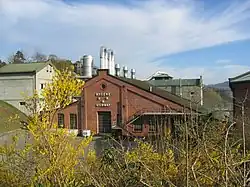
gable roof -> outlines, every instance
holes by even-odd
[[[48,65],[50,64],[50,65],[54,67],[50,62],[43,62],[39,63],[39,62],[37,63],[32,63],[16,64],[8,64],[0,68],[0,74],[4,74],[19,73],[31,73],[38,72]]]
[[[159,77],[157,78],[163,77],[174,78],[165,72],[159,71],[158,71],[154,73],[145,80],[150,80],[154,78],[155,77]]]
[[[237,82],[241,82],[250,81],[250,71],[249,71],[245,73],[235,77],[231,78],[229,78],[229,82],[232,83]]]
[[[191,102],[191,101],[186,99],[160,88],[158,88],[155,86],[146,81],[142,81],[137,79],[133,79],[121,77],[115,77],[117,76],[108,75],[111,76],[122,81],[137,87],[143,90],[154,94],[158,96],[171,101],[177,104],[181,105],[185,107],[190,108],[190,102],[193,109],[198,111],[199,112],[205,112],[206,110],[206,109],[198,104],[192,103]],[[150,88],[151,86],[151,90],[150,92]]]

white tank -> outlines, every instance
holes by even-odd
[[[104,64],[103,62],[104,66],[103,64],[103,69],[108,69],[108,49],[106,48],[104,48]]]
[[[131,79],[135,79],[135,73],[136,73],[135,69],[131,69]]]
[[[120,76],[120,65],[119,64],[115,64],[115,76]]]
[[[113,49],[111,52],[111,68],[110,66],[111,70],[111,75],[115,75],[115,57]]]
[[[111,51],[109,48],[108,53],[108,61],[107,65],[108,63],[107,69],[109,70],[109,74],[113,75],[112,74],[112,66],[111,62],[112,64],[111,59]]]
[[[106,69],[104,68],[105,66],[105,61],[104,63],[105,59],[105,47],[103,46],[101,46],[100,51],[100,69]]]
[[[93,57],[90,55],[84,55],[82,59],[82,64],[83,62],[82,69],[82,75],[80,75],[88,78],[91,78],[92,77],[93,63]]]
[[[126,79],[128,76],[128,70],[127,66],[124,66],[123,69],[123,75]]]

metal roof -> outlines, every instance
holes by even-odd
[[[229,82],[232,83],[237,82],[241,82],[250,81],[250,71],[249,71],[245,73],[235,77],[231,78],[229,78]]]
[[[158,88],[147,81],[143,81],[136,79],[132,79],[121,77],[111,76],[120,80],[133,85],[139,88],[152,93],[159,96],[163,98],[171,101],[177,104],[179,104],[188,108],[190,108],[190,106],[195,110],[201,112],[205,112],[208,110],[198,104],[192,103],[191,101],[174,94],[163,89]]]
[[[148,82],[153,85],[158,87],[175,86],[181,86],[179,85],[186,86],[200,86],[201,82],[201,80],[199,79],[171,79],[169,80],[149,80]]]
[[[8,64],[0,68],[0,74],[4,74],[17,73],[26,73],[37,72],[44,68],[47,65],[51,63],[48,62],[44,62],[40,63],[32,63],[16,64]]]

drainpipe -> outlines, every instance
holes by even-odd
[[[200,102],[201,106],[203,106],[203,79],[201,75],[200,77],[200,97],[201,101]]]

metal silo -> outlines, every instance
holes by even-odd
[[[115,75],[115,55],[113,49],[111,52],[111,56],[110,65],[111,63],[110,67],[111,71],[110,69],[111,72],[111,75]]]
[[[106,50],[104,46],[101,46],[100,51],[100,69],[105,69],[105,52]]]
[[[90,55],[84,55],[82,59],[82,65],[83,63],[82,68],[82,75],[80,75],[87,78],[91,78],[92,77],[93,63],[93,57]]]
[[[107,69],[109,70],[109,74],[113,75],[112,74],[112,66],[111,62],[112,64],[111,59],[111,49],[109,49],[107,53],[108,53],[108,58]]]

